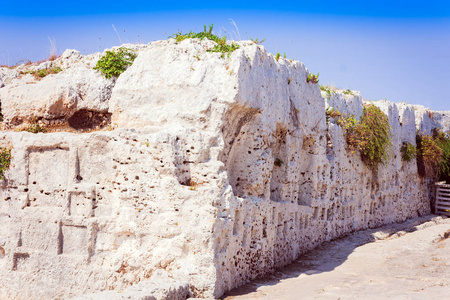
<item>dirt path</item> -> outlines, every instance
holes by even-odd
[[[326,243],[305,255],[298,261],[280,270],[273,275],[250,283],[232,291],[223,297],[226,300],[255,299],[281,299],[285,300],[314,299],[450,299],[450,218],[431,216],[413,219],[401,224],[393,224],[379,228],[357,232],[345,238]]]

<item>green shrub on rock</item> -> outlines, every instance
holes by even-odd
[[[418,146],[418,163],[419,173],[421,176],[425,176],[433,180],[441,180],[450,181],[450,137],[436,128],[432,131],[432,135],[417,135],[416,138]]]
[[[11,148],[0,148],[0,180],[3,180],[4,178],[4,172],[9,168],[11,161],[12,158],[11,153]]]
[[[184,34],[180,32],[176,33],[168,38],[174,38],[176,42],[180,42],[186,39],[190,39],[199,38],[201,41],[205,38],[215,42],[217,44],[212,49],[208,49],[207,52],[217,52],[221,53],[221,58],[225,58],[225,54],[229,57],[232,52],[240,48],[240,46],[233,42],[230,44],[226,42],[226,36],[220,37],[212,33],[213,28],[213,24],[209,25],[209,30],[206,29],[206,25],[204,25],[204,32],[195,33],[191,31],[188,33]]]
[[[137,56],[132,50],[124,47],[122,47],[114,51],[106,51],[106,54],[102,57],[99,60],[93,70],[99,70],[103,73],[106,78],[117,77],[126,70],[127,67],[131,65]]]
[[[403,142],[402,146],[400,150],[402,156],[402,160],[408,162],[412,161],[412,160],[416,159],[417,153],[417,149],[415,146],[408,142]]]
[[[363,160],[369,168],[376,169],[379,163],[384,164],[387,160],[387,153],[391,146],[390,128],[391,129],[387,116],[376,106],[372,104],[364,107],[363,115],[360,122],[356,128],[358,144],[358,148],[360,151]]]
[[[342,127],[347,144],[350,151],[354,152],[358,150],[364,163],[371,169],[376,172],[379,164],[384,164],[387,159],[387,153],[391,146],[391,142],[390,131],[391,127],[387,116],[376,106],[372,104],[368,105],[365,105],[361,119],[359,123],[353,115],[349,117],[344,116],[339,112],[333,114],[337,124]],[[329,111],[327,115],[331,115],[334,111]]]

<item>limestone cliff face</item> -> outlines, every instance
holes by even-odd
[[[422,114],[415,106],[379,101],[373,102],[389,116],[393,145],[386,165],[381,167],[376,176],[362,163],[359,154],[348,152],[342,130],[333,119],[327,120],[325,113],[326,107],[334,107],[343,112],[360,116],[364,103],[359,93],[348,95],[338,91],[328,98],[320,92],[318,85],[306,82],[308,71],[302,63],[281,58],[277,61],[261,47],[247,41],[227,59],[220,58],[220,54],[205,52],[213,45],[211,41],[186,40],[178,44],[169,39],[135,47],[138,55],[133,65],[116,80],[106,80],[92,68],[101,54],[84,56],[69,50],[53,64],[62,67],[62,72],[37,81],[30,75],[20,75],[18,70],[0,69],[0,98],[5,130],[0,133],[0,147],[12,146],[12,165],[1,182],[0,199],[0,269],[0,299],[33,299],[64,298],[113,289],[120,291],[141,281],[154,280],[162,269],[174,280],[188,283],[192,294],[201,297],[221,296],[225,291],[292,261],[320,243],[360,229],[400,221],[430,212],[426,183],[418,176],[416,163],[401,161],[400,148],[405,140],[415,145],[416,128],[430,130],[431,123],[449,131],[449,112]],[[72,131],[41,134],[7,131],[34,120],[49,124],[67,121]],[[110,118],[112,131],[105,130],[82,133],[73,124],[73,117],[78,115],[78,124],[92,124],[92,116],[100,113]]]

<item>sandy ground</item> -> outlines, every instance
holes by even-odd
[[[450,218],[431,216],[413,219],[401,224],[392,224],[380,228],[361,231],[344,238],[326,243],[303,256],[296,262],[263,279],[256,280],[230,292],[222,298],[226,300],[255,299],[281,299],[285,300],[298,299],[424,299],[450,299]]]

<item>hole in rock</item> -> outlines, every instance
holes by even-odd
[[[111,120],[111,114],[106,112],[102,113],[103,112],[98,112],[85,109],[81,109],[73,114],[68,120],[69,126],[77,130],[81,130],[100,129],[110,124]]]

